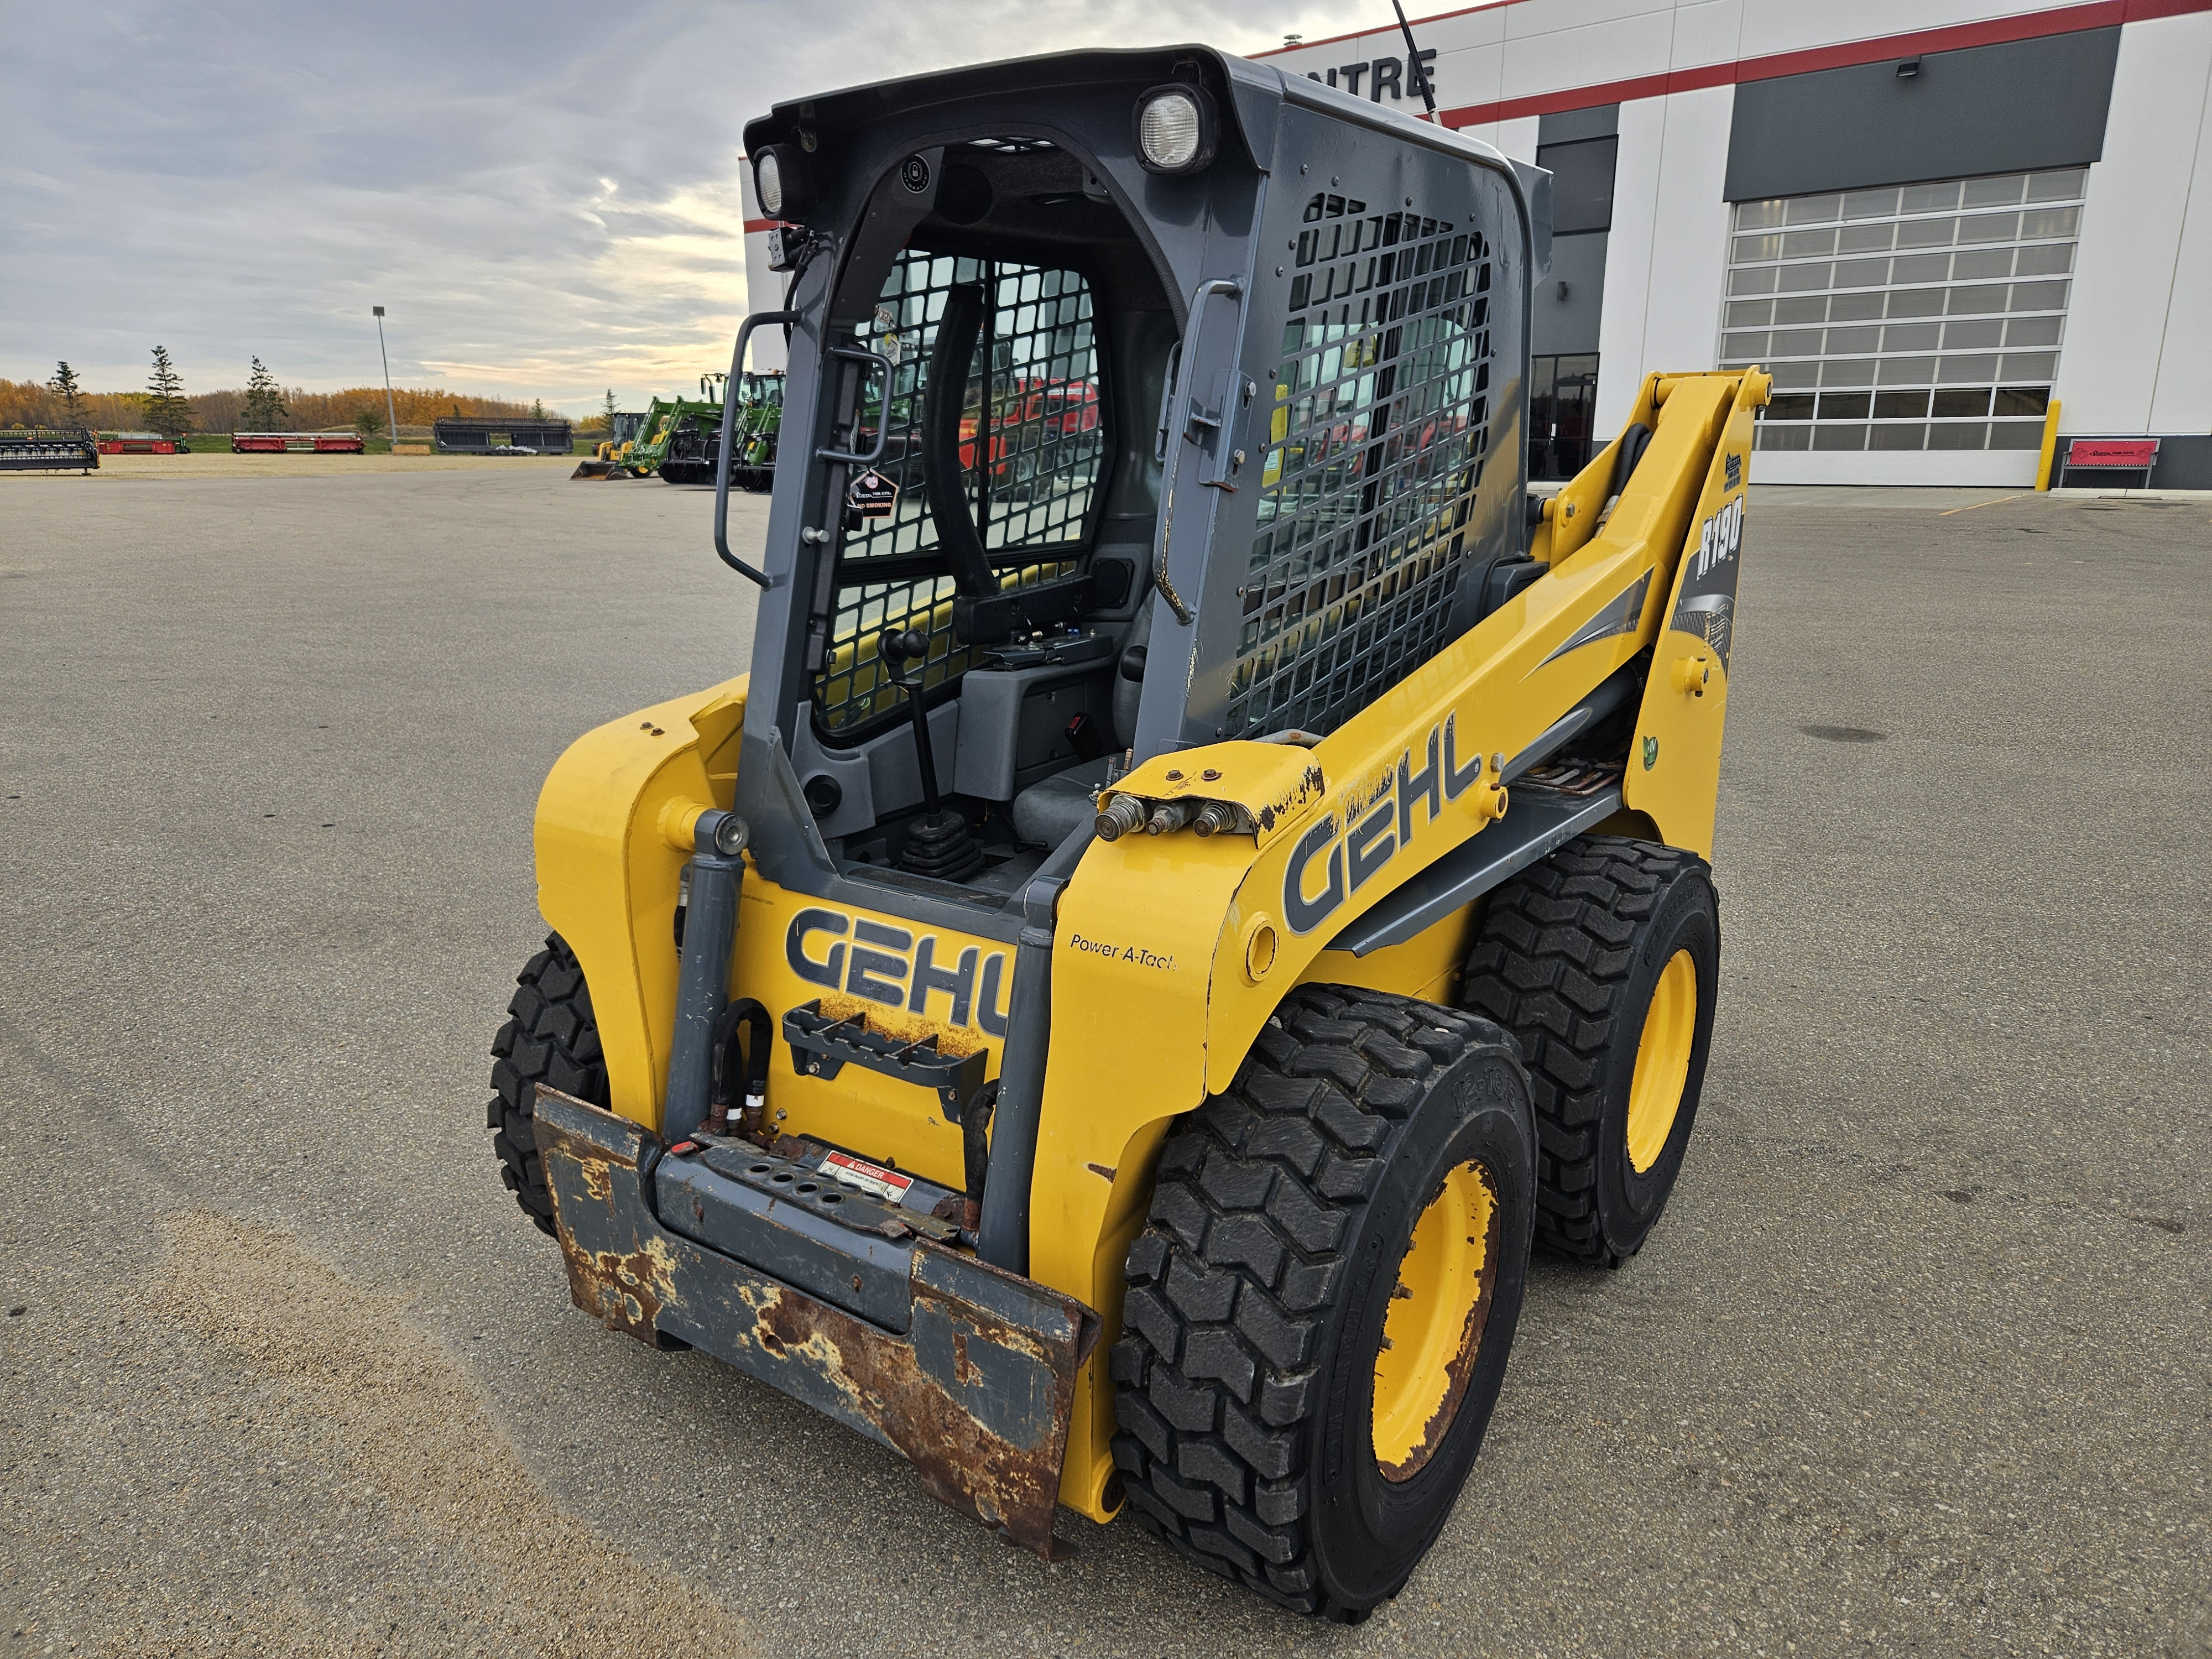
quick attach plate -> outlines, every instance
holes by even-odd
[[[799,1206],[841,1226],[893,1239],[918,1235],[949,1243],[957,1237],[958,1225],[923,1211],[882,1200],[857,1187],[836,1180],[829,1170],[817,1168],[829,1149],[817,1149],[805,1162],[787,1158],[735,1138],[695,1134],[692,1139],[702,1149],[698,1160],[715,1173],[772,1198]]]

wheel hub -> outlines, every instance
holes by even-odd
[[[1481,1164],[1468,1161],[1450,1170],[1417,1222],[1403,1256],[1375,1362],[1371,1430],[1374,1455],[1383,1476],[1395,1482],[1412,1479],[1441,1444],[1451,1425],[1479,1352],[1497,1262],[1499,1212],[1492,1177]]]
[[[1659,975],[1643,1028],[1632,1079],[1626,1128],[1629,1158],[1637,1174],[1645,1174],[1656,1164],[1666,1146],[1681,1103],[1694,1042],[1698,1006],[1697,969],[1687,949],[1676,951]]]

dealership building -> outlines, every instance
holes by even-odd
[[[1413,52],[1381,0],[1357,0],[1388,26],[1258,53],[1263,62],[1418,115],[1425,74],[1441,119],[1554,175],[1551,271],[1534,296],[1531,476],[1568,477],[1618,432],[1647,374],[1761,364],[1776,383],[1756,439],[1758,477],[1768,483],[2027,486],[2038,481],[2047,428],[2056,426],[2051,483],[2212,489],[2212,0],[2111,0],[2035,7],[2008,0],[1508,0],[1412,18]],[[755,295],[780,295],[749,168],[742,168],[749,283]],[[781,367],[781,340],[757,336],[755,367]],[[2091,471],[2089,457],[2129,465]]]
[[[1531,425],[1535,475],[1566,477],[1618,430],[1646,374],[1759,363],[1775,375],[1755,469],[1765,482],[2019,486],[2036,481],[2048,409],[2057,402],[2059,469],[2074,440],[2157,439],[2153,486],[2212,489],[2212,0],[2115,0],[2037,8],[1950,0],[1509,0],[1411,21],[1441,120],[1553,172],[1555,228],[1551,272],[1535,298]],[[1403,33],[1388,27],[1286,46],[1264,60],[1413,113],[1424,106]],[[2142,484],[2143,472],[2076,470],[2068,482]]]

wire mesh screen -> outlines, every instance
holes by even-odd
[[[1237,738],[1291,726],[1324,733],[1447,643],[1452,598],[1486,448],[1492,348],[1488,312],[1492,247],[1477,232],[1412,211],[1370,214],[1361,201],[1321,192],[1304,209],[1261,492],[1225,734]]]
[[[899,488],[894,512],[847,532],[828,655],[813,691],[817,717],[824,730],[846,733],[904,707],[876,662],[875,638],[893,623],[926,629],[932,641],[923,680],[932,687],[965,671],[975,653],[951,635],[952,580],[945,571],[923,479],[921,424],[931,356],[949,295],[955,285],[981,284],[988,301],[962,406],[958,488],[1006,586],[1029,586],[1072,572],[1101,478],[1104,450],[1091,291],[1074,271],[908,251],[900,255],[885,283],[865,343],[896,366],[887,408],[872,401],[864,410],[862,448],[872,447],[874,425],[889,421],[885,459],[877,471]]]

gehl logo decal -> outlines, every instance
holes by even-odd
[[[1282,899],[1285,918],[1298,934],[1311,933],[1387,865],[1413,838],[1415,804],[1425,803],[1425,823],[1441,817],[1445,801],[1454,801],[1482,779],[1485,762],[1480,751],[1462,764],[1456,751],[1455,714],[1427,733],[1423,769],[1416,773],[1410,748],[1364,803],[1346,798],[1341,836],[1338,816],[1333,810],[1301,836],[1285,870]],[[1310,868],[1319,862],[1326,876],[1318,896],[1306,897]]]
[[[787,963],[794,974],[811,983],[930,1018],[933,994],[947,994],[951,1001],[949,1024],[979,1027],[986,1035],[1003,1038],[1007,1030],[1006,1014],[1000,1011],[1007,958],[1003,951],[983,957],[979,946],[964,945],[950,968],[939,963],[939,936],[924,933],[918,941],[910,931],[827,909],[810,908],[798,912],[788,927],[786,941]],[[810,942],[816,934],[836,938],[819,960],[810,955]]]

